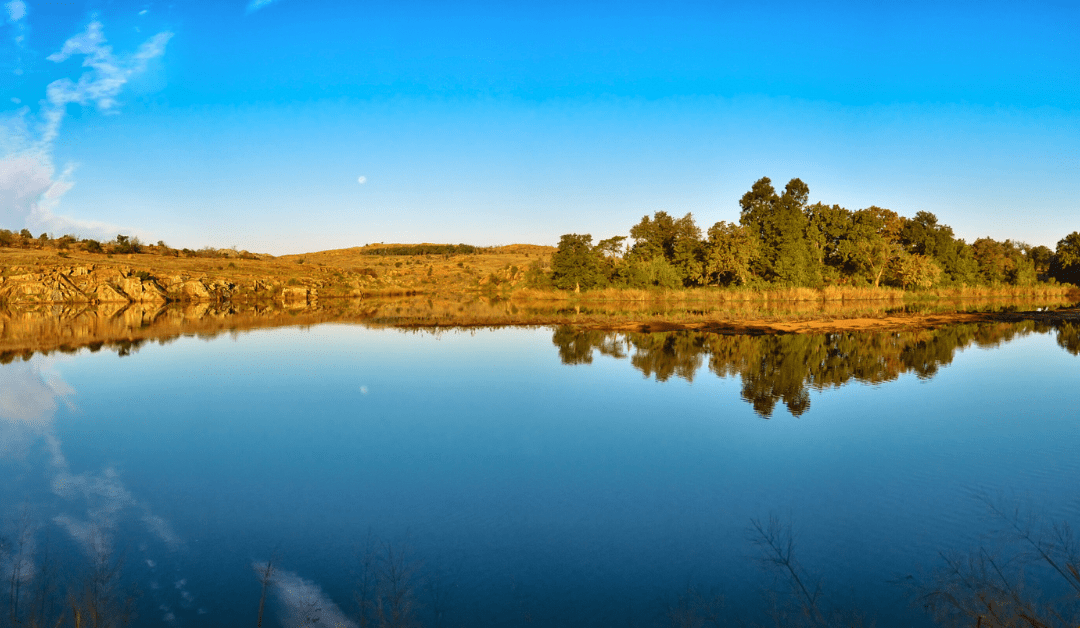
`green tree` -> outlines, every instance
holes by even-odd
[[[592,236],[588,234],[564,234],[560,239],[557,251],[553,254],[551,263],[553,284],[559,289],[568,289],[572,288],[576,291],[596,287],[602,283],[603,276],[600,257],[592,246]]]
[[[675,235],[675,219],[663,211],[656,211],[652,219],[647,216],[643,217],[639,223],[631,228],[630,235],[634,242],[630,252],[632,257],[638,260],[646,261],[658,257],[668,258],[673,250]]]
[[[714,224],[708,231],[708,239],[705,245],[705,283],[727,285],[733,284],[744,285],[752,278],[751,265],[760,252],[759,242],[744,226],[722,221]]]
[[[987,237],[975,240],[971,245],[974,256],[978,264],[978,270],[981,281],[987,284],[994,284],[1005,283],[1008,273],[1013,267],[1013,262],[1005,245]]]
[[[900,220],[898,215],[890,210],[873,206],[853,213],[852,227],[847,238],[839,245],[838,250],[852,270],[874,286],[879,286],[888,268],[899,257],[903,250],[900,241]]]
[[[809,223],[804,211],[808,198],[809,190],[805,183],[796,178],[788,183],[782,196],[777,195],[768,178],[764,177],[756,182],[740,201],[740,224],[747,228],[761,243],[761,253],[754,266],[755,273],[770,281],[791,285],[814,285],[820,282],[820,268],[807,236]]]
[[[646,261],[633,259],[626,268],[625,283],[626,287],[641,288],[662,288],[673,289],[683,286],[683,281],[677,269],[663,257],[655,257]]]
[[[1060,282],[1080,285],[1080,232],[1074,231],[1058,242],[1050,268],[1050,274]]]
[[[1025,250],[1025,256],[1032,262],[1037,273],[1043,273],[1048,271],[1051,263],[1054,256],[1054,252],[1046,246],[1040,245],[1039,246],[1029,247]]]
[[[617,236],[600,241],[595,248],[605,259],[613,260],[620,259],[623,253],[623,243],[627,238],[624,236]]]
[[[939,224],[936,216],[930,212],[920,211],[911,219],[904,219],[900,231],[900,242],[909,253],[931,256],[943,270],[942,282],[954,285],[972,284],[978,282],[978,264],[970,247],[962,240],[955,238],[951,227]]]
[[[653,220],[646,216],[638,224],[631,228],[630,235],[635,241],[631,251],[631,258],[639,262],[647,262],[659,258],[664,259],[676,272],[680,283],[687,286],[702,283],[704,276],[704,254],[701,238],[701,231],[696,225],[690,212],[680,219],[674,219],[665,212],[659,211],[654,213]]]
[[[625,248],[624,243],[626,236],[615,236],[598,242],[593,250],[599,256],[601,271],[604,278],[604,283],[619,285],[626,285],[627,264],[624,258]]]
[[[671,254],[669,260],[678,273],[684,285],[701,285],[704,281],[704,251],[701,230],[696,226],[691,213],[687,213],[684,217],[675,221],[674,235]]]
[[[917,288],[930,288],[938,281],[942,271],[932,257],[924,255],[911,254],[901,250],[901,254],[892,261],[892,274],[896,282],[904,289]]]
[[[843,254],[844,243],[853,236],[854,217],[851,211],[836,205],[828,206],[822,203],[816,203],[806,208],[808,223],[807,237],[816,261],[821,268],[826,283],[839,283],[844,270],[846,260]]]

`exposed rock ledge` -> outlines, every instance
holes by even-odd
[[[229,300],[235,295],[239,286],[233,282],[179,274],[155,278],[145,271],[134,271],[129,268],[90,264],[55,268],[42,272],[27,271],[19,275],[19,269],[12,268],[6,276],[0,276],[0,301],[13,305],[122,303],[209,302]],[[277,295],[278,299],[305,303],[317,297],[316,290],[305,287],[288,288]],[[249,288],[248,296],[274,296],[273,288],[255,280]]]

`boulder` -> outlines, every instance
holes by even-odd
[[[203,283],[197,280],[190,280],[180,284],[180,291],[185,299],[196,300],[207,300],[211,298],[211,294]]]
[[[115,303],[122,302],[126,303],[130,300],[126,296],[110,285],[106,283],[100,283],[89,295],[94,301],[106,303]]]
[[[132,302],[162,302],[167,301],[165,291],[152,280],[143,280],[136,276],[130,276],[118,282],[118,288],[124,292]]]
[[[309,296],[309,291],[306,287],[300,286],[294,287],[287,287],[282,290],[281,294],[281,298],[286,301],[307,301]]]

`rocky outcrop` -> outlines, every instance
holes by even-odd
[[[282,289],[281,296],[282,300],[289,302],[301,301],[306,302],[308,301],[310,292],[308,288],[304,287],[287,287]]]
[[[108,284],[104,283],[97,285],[90,295],[93,302],[108,303],[129,302],[126,296]]]
[[[194,280],[189,280],[179,284],[178,289],[179,293],[187,300],[208,300],[212,298],[210,292],[202,282]]]
[[[155,281],[146,279],[141,279],[137,277],[127,277],[117,282],[117,287],[127,296],[129,301],[133,302],[148,303],[158,303],[167,301],[165,292]]]
[[[163,303],[169,300],[169,295],[155,279],[145,272],[137,273],[128,268],[115,269],[111,268],[96,269],[91,265],[55,269],[40,273],[20,273],[20,269],[8,269],[9,274],[0,278],[0,301],[14,305],[27,305],[57,303]],[[211,299],[213,294],[197,280],[184,283],[183,295],[190,295],[192,300]]]

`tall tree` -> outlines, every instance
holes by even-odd
[[[841,250],[843,243],[852,237],[853,219],[853,213],[848,210],[837,205],[828,206],[822,203],[816,203],[806,208],[806,213],[808,221],[808,238],[818,263],[829,269],[835,269],[837,273],[844,264],[845,260]]]
[[[630,254],[636,259],[645,261],[658,257],[669,258],[673,247],[675,235],[675,219],[663,211],[656,211],[652,219],[647,216],[643,217],[641,221],[630,229],[630,236],[634,241]]]
[[[733,284],[744,285],[752,278],[751,266],[755,258],[759,255],[760,247],[756,237],[746,227],[722,221],[714,224],[708,231],[708,239],[705,245],[704,283],[727,285]]]
[[[560,239],[559,245],[551,260],[553,284],[558,288],[580,290],[599,286],[603,280],[600,257],[592,246],[592,234],[564,234]]]
[[[875,287],[879,286],[888,268],[900,256],[902,249],[900,242],[900,217],[890,210],[873,206],[853,213],[852,228],[848,237],[839,245],[839,250],[846,260],[847,265]]]
[[[1080,232],[1074,231],[1058,242],[1050,270],[1051,275],[1061,282],[1080,286]]]
[[[787,185],[783,195],[777,195],[768,178],[764,177],[756,182],[740,201],[740,223],[756,236],[763,248],[754,269],[756,273],[770,281],[792,285],[813,285],[820,282],[820,269],[808,238],[808,220],[804,211],[808,198],[809,190],[805,183],[798,179],[792,179]]]
[[[963,240],[955,238],[951,227],[939,224],[936,216],[930,212],[920,211],[911,219],[904,219],[900,232],[900,241],[909,253],[932,256],[943,271],[942,282],[955,285],[973,284],[978,281],[978,264],[970,247]]]
[[[1039,246],[1029,247],[1025,250],[1025,255],[1033,264],[1037,273],[1043,273],[1048,271],[1054,255],[1054,251],[1043,245],[1037,245]]]
[[[691,213],[687,213],[684,217],[675,221],[674,232],[669,260],[678,273],[684,285],[698,285],[704,283],[704,251],[701,231],[696,225]]]
[[[683,285],[692,285],[701,282],[704,274],[701,232],[690,213],[679,219],[675,219],[663,211],[656,211],[652,219],[646,216],[630,230],[630,236],[636,241],[630,251],[632,259],[640,264],[652,262],[657,259],[663,259],[672,267]]]

